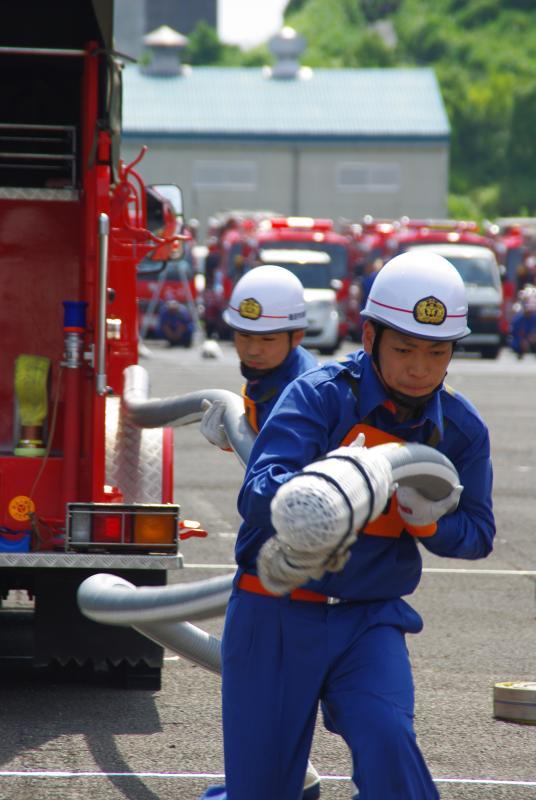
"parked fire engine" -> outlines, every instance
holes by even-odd
[[[495,243],[498,259],[505,269],[507,279],[518,289],[522,288],[526,282],[526,260],[536,254],[536,218],[524,217],[512,217],[508,218],[498,218],[492,222],[486,221],[483,226],[485,235],[492,239]]]
[[[447,258],[458,269],[465,283],[468,298],[469,314],[468,323],[472,333],[459,344],[464,350],[479,352],[483,358],[496,358],[504,342],[505,330],[505,311],[500,269],[496,256],[493,240],[480,234],[477,223],[472,221],[414,219],[403,217],[390,245],[393,255],[415,248],[426,248]]]
[[[367,214],[358,223],[345,220],[339,222],[339,231],[347,236],[351,244],[353,268],[347,299],[345,303],[345,313],[348,329],[347,336],[354,341],[361,341],[361,312],[365,305],[371,284],[371,277],[396,252],[397,243],[395,237],[400,224],[397,220],[387,219],[379,219]]]
[[[271,216],[266,212],[253,216],[236,218],[228,222],[220,240],[219,259],[220,284],[224,308],[229,301],[232,287],[245,271],[261,264],[277,264],[289,269],[300,278],[304,286],[309,324],[303,344],[327,354],[333,353],[348,332],[346,309],[356,256],[354,244],[351,238],[336,231],[332,220],[308,217]]]
[[[493,240],[498,259],[503,269],[504,318],[503,322],[505,337],[509,335],[511,323],[514,315],[519,293],[523,291],[525,286],[536,284],[536,218],[524,217],[509,217],[484,222],[483,228],[485,235]]]
[[[164,261],[179,246],[181,222],[166,192],[155,187],[148,193],[133,164],[126,166],[119,158],[121,66],[112,50],[113,4],[78,0],[75,18],[70,0],[57,0],[52,14],[48,5],[34,0],[4,7],[0,32],[0,58],[5,79],[0,90],[0,215],[2,366],[0,374],[0,592],[4,602],[0,615],[0,661],[24,659],[35,667],[72,663],[111,667],[128,682],[158,686],[163,649],[137,634],[93,626],[77,610],[76,591],[83,578],[104,569],[138,584],[163,585],[169,570],[180,567],[178,506],[172,502],[172,428],[143,430],[130,425],[120,411],[124,369],[137,362],[136,264],[151,253]],[[13,594],[21,607],[11,610]]]

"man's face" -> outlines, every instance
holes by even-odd
[[[382,377],[387,386],[393,390],[414,397],[425,396],[434,390],[444,379],[453,351],[453,342],[443,342],[420,339],[386,328],[381,336],[378,354]],[[367,320],[363,327],[363,344],[366,352],[371,353],[375,335],[374,326]]]
[[[304,331],[293,331],[290,338],[288,332],[283,332],[267,334],[251,334],[234,331],[234,342],[237,353],[241,361],[248,367],[261,370],[268,370],[276,368],[285,360],[289,352],[289,347],[296,347],[304,337]]]

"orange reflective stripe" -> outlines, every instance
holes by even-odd
[[[428,525],[420,526],[411,525],[405,522],[405,529],[413,536],[420,538],[426,538],[431,536],[435,534],[437,530],[437,523],[434,522]]]
[[[395,497],[392,497],[386,511],[365,527],[363,532],[369,535],[381,537],[399,538],[406,526],[398,512],[398,505]],[[361,432],[365,435],[365,446],[371,447],[390,442],[394,442],[403,443],[403,440],[367,424],[359,423],[354,425],[342,441],[342,446],[346,446],[352,443]]]
[[[257,433],[259,432],[257,417],[257,411],[255,402],[247,395],[246,390],[246,385],[244,384],[241,389],[242,398],[243,398],[245,416],[253,430]]]
[[[357,437],[359,433],[365,434],[365,446],[371,447],[390,442],[404,443],[404,440],[389,434],[373,426],[363,423],[359,423],[352,427],[343,440],[340,446],[346,446],[352,443]]]
[[[244,573],[240,577],[238,583],[239,588],[249,592],[271,597],[279,597],[265,588],[261,582],[258,576]],[[298,588],[289,593],[290,599],[295,600],[309,602],[318,602],[327,603],[329,598],[325,595],[310,590]]]

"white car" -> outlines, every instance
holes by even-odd
[[[317,349],[321,354],[332,355],[337,349],[340,343],[340,328],[341,322],[336,295],[336,290],[340,282],[332,278],[330,253],[319,250],[307,250],[304,242],[304,249],[264,248],[259,252],[263,263],[282,266],[297,276],[303,284],[308,326],[302,343],[305,347]]]

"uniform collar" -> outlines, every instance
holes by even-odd
[[[351,357],[351,367],[356,366],[357,372],[351,368],[351,372],[359,378],[361,383],[361,389],[359,393],[359,410],[362,420],[381,407],[385,409],[394,415],[394,405],[377,375],[371,357],[362,350],[355,357]],[[420,417],[398,424],[410,427],[420,427],[428,420],[437,428],[441,439],[444,433],[444,422],[440,395],[443,383],[426,403]]]

